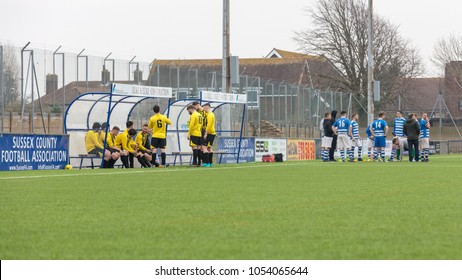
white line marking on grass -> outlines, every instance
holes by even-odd
[[[92,176],[117,175],[139,174],[152,173],[156,173],[163,174],[161,173],[180,172],[197,172],[219,170],[248,169],[246,168],[259,168],[274,167],[276,166],[281,167],[285,167],[306,165],[317,166],[311,163],[314,162],[305,162],[303,163],[284,164],[278,165],[274,165],[258,163],[259,165],[254,164],[250,165],[248,164],[245,166],[234,166],[215,168],[214,167],[208,168],[171,168],[159,170],[160,169],[146,169],[125,171],[115,172],[105,172],[83,173],[47,175],[36,175],[24,176],[4,177],[0,177],[0,180],[7,180],[30,179],[50,178],[63,177],[69,177]]]
[[[367,162],[359,163],[341,163],[339,162],[325,163],[313,161],[303,161],[305,162],[293,163],[273,164],[269,163],[267,164],[259,162],[247,163],[243,166],[231,165],[227,167],[197,168],[176,168],[174,167],[166,169],[149,169],[127,170],[115,172],[98,172],[84,173],[37,175],[22,176],[6,177],[0,177],[0,181],[26,179],[34,179],[64,177],[96,176],[113,175],[126,175],[135,174],[158,173],[160,174],[174,172],[198,172],[220,170],[226,170],[255,168],[282,167],[303,166],[303,165],[315,167],[327,166],[346,167],[377,167],[381,166],[394,167],[398,167],[402,168],[403,164],[396,163]],[[406,166],[408,167],[417,167],[432,166],[431,163],[413,163]],[[438,164],[434,167],[460,167],[460,164]],[[409,162],[401,162],[406,165]],[[454,157],[446,157],[450,159]],[[62,172],[66,172],[63,169]]]

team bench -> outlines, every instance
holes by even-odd
[[[191,152],[185,152],[181,151],[179,152],[174,152],[170,153],[174,156],[174,159],[173,166],[175,166],[177,161],[178,156],[179,157],[180,165],[184,164],[183,163],[183,161],[182,157],[185,156],[189,156],[189,164],[191,164],[192,160],[193,153]],[[213,154],[219,156],[218,161],[219,164],[221,164],[223,155],[228,154],[236,154],[223,151],[213,151]]]
[[[94,159],[100,159],[100,156],[93,154],[79,154],[78,156],[70,157],[70,159],[74,158],[75,159],[80,159],[80,163],[79,168],[80,170],[82,168],[84,159],[89,159],[91,163],[91,166],[85,166],[87,167],[91,167],[93,170],[95,166],[94,161]]]

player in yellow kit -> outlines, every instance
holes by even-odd
[[[198,113],[202,116],[202,121],[203,119],[201,130],[201,138],[198,155],[198,165],[201,165],[201,162],[203,158],[203,148],[205,145],[206,147],[204,138],[206,127],[206,116],[207,114],[203,107],[202,107],[198,101],[196,101],[192,103]]]
[[[200,113],[198,113],[193,105],[190,105],[186,108],[190,115],[190,118],[188,126],[188,134],[187,136],[190,141],[190,145],[192,149],[193,155],[193,161],[192,166],[196,167],[200,166],[198,164],[199,150],[202,140],[201,141],[202,135],[201,130],[202,128],[203,118]]]
[[[206,122],[205,133],[203,137],[204,141],[204,145],[202,146],[203,160],[203,167],[210,167],[212,166],[213,156],[212,146],[216,135],[215,124],[215,116],[211,109],[211,107],[210,103],[207,103],[203,105],[203,106],[206,116]]]
[[[133,127],[133,122],[129,120],[126,124],[126,128],[127,127],[123,133],[118,134],[115,140],[115,144],[121,151],[121,160],[125,168],[134,168],[134,157],[137,152],[135,149],[136,145],[132,138],[136,135],[136,131]]]
[[[106,150],[105,152],[103,145],[100,143],[99,135],[101,128],[101,124],[97,122],[95,122],[92,127],[92,130],[88,131],[85,137],[85,143],[86,149],[88,154],[99,155],[97,156],[102,156],[104,151],[104,156],[103,160],[107,162],[110,158],[110,152]]]
[[[161,151],[161,164],[159,167],[166,167],[166,129],[168,124],[171,124],[171,121],[165,116],[160,113],[160,108],[157,104],[153,106],[154,115],[150,119],[148,126],[152,131],[152,135],[151,146],[154,148],[152,149],[154,160],[157,155],[157,150],[160,149]]]
[[[151,155],[152,153],[151,147],[149,141],[149,129],[147,124],[144,124],[141,132],[137,135],[135,140],[137,148],[139,153],[138,152],[137,158],[141,165],[146,168],[152,167],[150,163],[152,159]]]
[[[106,149],[111,155],[106,165],[106,161],[103,167],[108,168],[114,168],[114,165],[120,156],[120,150],[115,144],[115,139],[119,133],[120,132],[120,128],[118,126],[114,126],[111,131],[107,133],[106,140]]]

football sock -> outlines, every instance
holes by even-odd
[[[166,164],[166,153],[164,152],[162,153],[161,154],[161,164],[165,166]]]
[[[192,164],[195,165],[199,164],[198,163],[197,158],[198,160],[198,151],[197,149],[193,149],[193,160]]]

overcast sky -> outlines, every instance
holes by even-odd
[[[112,51],[115,58],[128,59],[135,55],[141,60],[150,61],[155,58],[217,58],[221,57],[222,0],[133,0],[129,1],[113,0],[39,0],[0,0],[0,42],[22,45],[31,40],[33,47],[54,49],[59,45],[63,45],[63,51],[78,52],[85,47],[88,54],[104,55]],[[261,57],[266,55],[273,47],[295,51],[298,47],[293,40],[294,31],[309,27],[311,22],[304,9],[311,6],[316,0],[231,0],[231,54],[243,57]],[[420,49],[430,76],[435,72],[429,61],[435,40],[453,33],[462,35],[462,0],[375,0],[375,12],[390,19],[393,23],[399,25],[403,36],[408,38]]]

